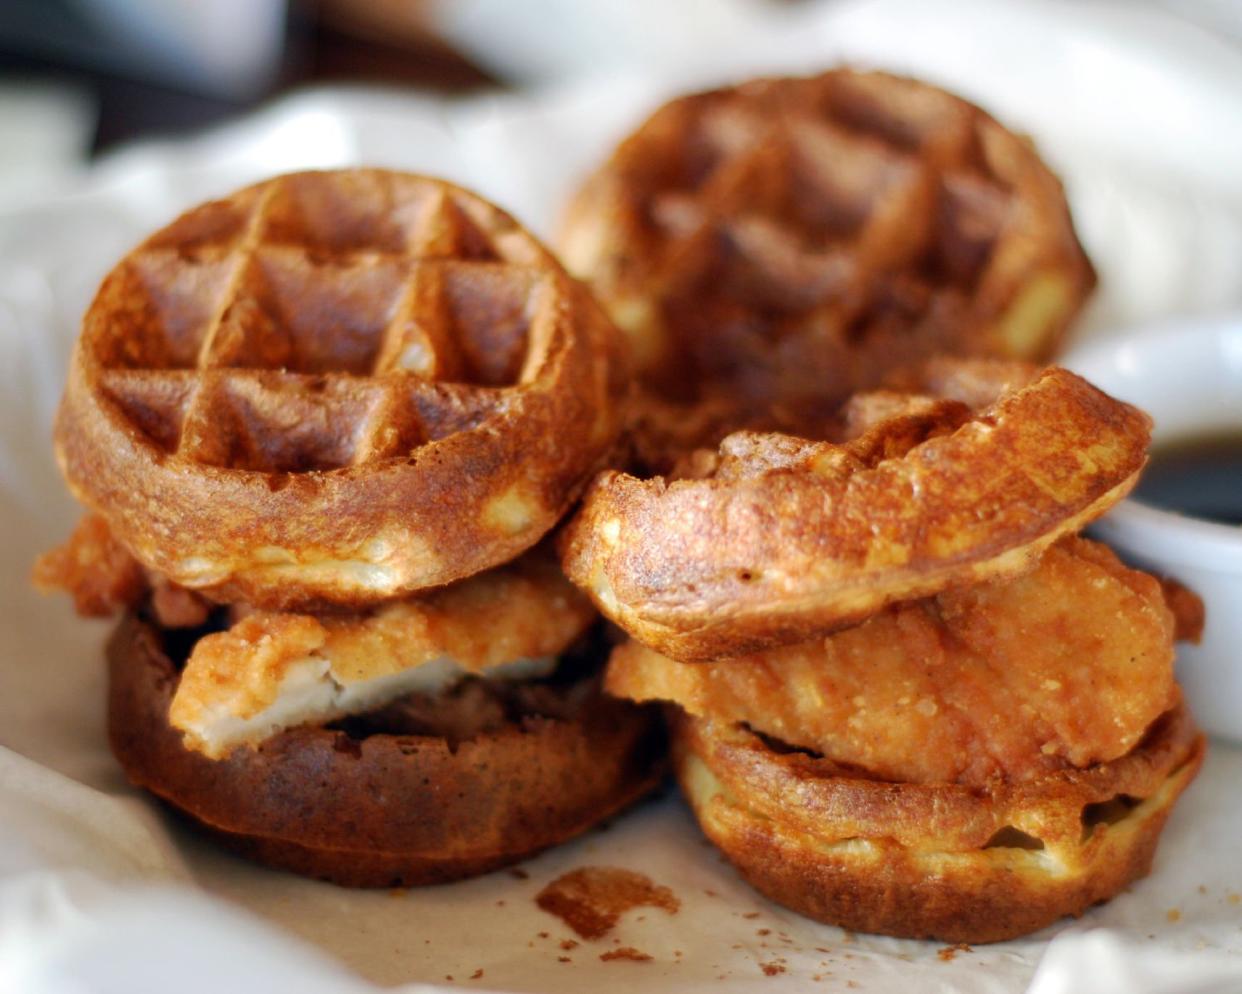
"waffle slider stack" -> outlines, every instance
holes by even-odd
[[[1051,357],[1094,282],[1058,182],[1028,143],[967,102],[925,84],[880,73],[835,70],[812,78],[762,80],[671,101],[624,141],[570,202],[563,253],[633,340],[643,388],[630,470],[601,473],[560,541],[565,571],[631,639],[612,653],[605,686],[618,697],[667,703],[677,777],[705,833],[761,892],[812,917],[857,930],[976,943],[1011,938],[1084,910],[1145,873],[1168,810],[1199,767],[1203,746],[1172,676],[1174,634],[1193,635],[1193,619],[1176,617],[1159,584],[1077,533],[1128,492],[1145,462],[1149,419],[1064,370],[1026,364]]]
[[[110,741],[128,776],[246,854],[268,863],[353,886],[409,885],[481,873],[562,841],[628,804],[653,783],[663,735],[647,711],[600,695],[595,614],[541,543],[615,447],[623,372],[621,340],[595,303],[515,220],[467,191],[430,179],[375,169],[282,176],[191,210],[132,250],[106,277],[84,320],[56,427],[56,452],[69,486],[90,512],[68,544],[40,561],[37,580],[72,591],[83,613],[125,612],[108,648]]]

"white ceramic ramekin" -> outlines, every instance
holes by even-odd
[[[1206,625],[1200,646],[1179,646],[1178,675],[1197,720],[1211,734],[1242,743],[1242,527],[1215,523],[1161,510],[1131,499],[1122,502],[1093,527],[1093,534],[1114,547],[1128,561],[1179,580],[1202,596],[1206,607]],[[1072,351],[1062,362],[1107,392],[1147,410],[1155,420],[1154,444],[1184,437],[1233,430],[1242,432],[1242,317],[1187,320],[1142,330],[1124,338],[1089,343]]]

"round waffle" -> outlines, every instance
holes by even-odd
[[[509,560],[532,545],[557,521],[616,442],[623,340],[589,296],[515,220],[474,195],[440,181],[377,169],[285,175],[191,210],[136,248],[105,278],[85,318],[56,427],[57,454],[74,494],[107,519],[115,534],[144,564],[184,586],[272,608],[320,603],[365,604],[436,586]]]
[[[648,119],[583,186],[567,212],[560,244],[567,267],[591,282],[600,300],[632,340],[643,378],[656,392],[684,401],[722,392],[742,405],[830,408],[851,391],[876,384],[894,365],[942,352],[1042,360],[1051,356],[1094,283],[1094,273],[1075,236],[1061,186],[1025,139],[1008,131],[977,107],[927,84],[882,73],[840,69],[814,77],[762,80],[673,100]]]
[[[823,758],[778,747],[743,729],[677,715],[673,720],[673,754],[678,778],[704,832],[760,892],[806,916],[853,930],[966,943],[1002,941],[1037,930],[1066,915],[1077,915],[1147,874],[1161,830],[1174,802],[1200,769],[1205,741],[1181,705],[1161,718],[1138,747],[1121,759],[1016,785],[999,782],[984,790],[951,784],[909,784],[863,779]]]
[[[457,740],[444,735],[370,733],[362,737],[324,727],[295,728],[217,761],[187,749],[167,718],[180,675],[164,647],[165,633],[130,614],[115,632],[108,649],[110,677],[108,724],[112,748],[130,780],[172,804],[244,855],[267,864],[349,886],[380,887],[435,883],[486,872],[518,861],[572,837],[629,805],[658,782],[664,741],[657,713],[605,697],[585,685],[567,691],[575,703],[564,716],[523,716]],[[448,705],[433,701],[433,718],[449,726]]]
[[[1141,411],[1105,395],[1067,370],[1052,368],[1009,391],[979,413],[958,402],[917,399],[860,407],[861,435],[843,444],[808,441],[781,434],[736,433],[688,469],[689,478],[671,482],[608,471],[598,476],[562,536],[563,565],[569,578],[587,591],[603,613],[640,641],[678,660],[703,661],[801,641],[862,620],[886,604],[928,596],[949,586],[1022,572],[1056,539],[1076,532],[1128,493],[1144,463],[1151,422]]]

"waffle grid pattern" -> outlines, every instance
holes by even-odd
[[[504,414],[508,394],[535,374],[550,342],[564,290],[539,247],[502,214],[445,185],[380,172],[351,178],[311,173],[271,181],[228,200],[205,204],[154,236],[128,257],[112,278],[120,312],[104,313],[92,339],[104,394],[162,451],[199,464],[269,472],[327,470],[411,454],[421,445]]]
[[[1092,273],[1073,235],[1060,186],[1023,139],[1009,133],[978,108],[942,90],[884,74],[841,70],[806,79],[761,80],[668,103],[627,141],[582,192],[568,215],[563,243],[569,267],[591,279],[619,324],[632,334],[650,380],[669,396],[680,396],[687,380],[718,381],[762,400],[835,394],[874,384],[909,349],[1043,358],[1051,351],[1073,304],[1090,286]],[[1008,312],[1032,280],[1046,271],[1066,278],[1046,307],[1015,315],[1023,327],[1008,327]]]

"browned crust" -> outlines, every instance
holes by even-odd
[[[578,834],[634,802],[658,781],[663,738],[653,712],[600,696],[587,705],[576,720],[533,719],[459,743],[454,751],[443,738],[375,734],[357,741],[323,728],[298,728],[215,762],[185,748],[166,716],[179,678],[154,628],[130,614],[119,625],[108,646],[110,680],[108,725],[112,748],[130,780],[189,815],[229,846],[262,863],[352,887],[427,885],[481,873],[519,861]]]
[[[822,759],[774,750],[749,733],[678,715],[673,718],[673,760],[684,791],[705,833],[756,888],[772,899],[814,919],[858,931],[968,943],[998,942],[1036,931],[1067,915],[1077,916],[1148,873],[1159,835],[1176,799],[1197,774],[1206,744],[1183,705],[1160,720],[1142,745],[1123,758],[1083,770],[1055,774],[1031,784],[980,791],[949,785],[894,784],[857,779]],[[1084,808],[1105,805],[1120,795],[1144,800],[1117,820],[1084,828]],[[1002,844],[997,832],[1013,828],[1043,843],[1037,850]]]
[[[85,317],[54,430],[57,458],[75,496],[104,517],[117,536],[149,569],[222,602],[243,601],[271,609],[372,603],[444,584],[512,559],[535,543],[555,525],[614,448],[620,428],[619,401],[624,389],[624,342],[591,295],[567,274],[545,248],[509,215],[468,191],[433,179],[378,169],[281,177],[238,192],[229,201],[260,197],[271,185],[320,175],[325,183],[379,182],[430,195],[441,191],[496,241],[504,260],[537,272],[556,300],[548,325],[532,345],[519,382],[494,394],[479,411],[470,387],[406,378],[414,407],[434,409],[444,423],[461,428],[434,440],[403,446],[390,455],[335,469],[282,473],[207,464],[157,445],[108,395],[103,377],[118,370],[117,352],[134,351],[142,368],[142,345],[128,340],[130,326],[147,327],[155,320],[126,283],[124,267],[130,257],[195,236],[195,214],[218,206],[216,201],[188,213],[137,247],[103,281]],[[253,558],[255,549],[285,550],[302,564],[342,562],[381,566],[388,576],[368,590],[342,584],[331,571],[300,572]],[[488,527],[489,502],[515,487],[531,497],[530,518],[514,529]],[[207,577],[186,567],[189,559],[217,564]],[[229,370],[198,370],[194,376],[224,378]],[[359,425],[331,424],[326,431],[349,433]],[[256,373],[275,382],[285,373],[274,369]],[[384,545],[382,562],[371,562],[375,544]],[[346,374],[334,372],[346,390],[353,389]],[[409,430],[409,425],[394,423],[393,432]]]
[[[1111,398],[1071,372],[1054,366],[951,431],[890,455],[883,422],[847,446],[791,442],[787,435],[755,436],[727,474],[668,482],[609,470],[597,477],[562,536],[562,560],[567,576],[590,594],[601,611],[639,641],[681,661],[703,661],[803,641],[865,618],[887,604],[931,595],[952,585],[1022,572],[1056,539],[1076,532],[1126,495],[1145,462],[1151,419],[1132,406]],[[796,444],[799,461],[765,461],[764,444],[771,453]]]
[[[1062,186],[1027,138],[1010,132],[980,108],[928,83],[883,72],[862,72],[843,66],[809,77],[764,78],[676,98],[656,110],[586,179],[566,208],[558,240],[566,266],[591,282],[597,296],[637,344],[640,374],[651,389],[675,396],[703,396],[719,390],[760,406],[832,404],[854,390],[873,386],[895,367],[938,353],[981,354],[1044,362],[1054,354],[1096,282],[1095,272],[1075,233]],[[778,227],[770,256],[741,269],[742,281],[719,278],[726,237],[693,226],[682,216],[703,214],[742,224],[768,215],[774,201],[809,199],[782,170],[794,133],[819,126],[850,136],[875,157],[869,174],[919,165],[938,192],[924,190],[895,208],[883,198],[849,205],[887,235],[851,243],[830,229],[828,238],[847,260],[809,251],[797,226]],[[927,277],[901,250],[921,225],[951,229],[946,191],[958,185],[975,193],[964,200],[957,236],[948,237],[950,264],[937,266],[925,298],[910,293],[901,276]],[[790,284],[774,309],[763,295],[736,286],[769,276],[768,269],[783,271]],[[1056,305],[1038,314],[1022,307],[1023,296],[1042,281],[1057,281]],[[957,270],[978,253],[989,263],[986,278],[970,280]],[[846,188],[858,182],[847,161],[820,167]],[[788,314],[790,327],[771,337],[754,331],[773,321],[772,310]],[[659,221],[661,194],[677,202],[679,222]],[[851,273],[826,296],[815,282],[832,281],[834,266]],[[934,104],[945,127],[929,127],[924,115]],[[841,335],[834,324],[843,311],[855,321]],[[820,332],[808,335],[798,321],[811,313],[824,320],[804,322]],[[800,220],[814,228],[814,206],[804,209]],[[898,308],[875,288],[888,285]],[[1018,323],[1030,324],[1029,334],[1012,335]],[[806,265],[799,276],[790,258]]]

